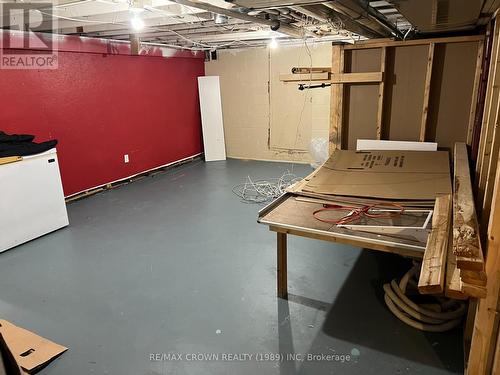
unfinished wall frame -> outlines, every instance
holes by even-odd
[[[441,145],[451,150],[455,141],[462,141],[471,144],[476,111],[484,48],[484,35],[403,41],[397,41],[385,39],[359,42],[352,45],[333,45],[332,62],[332,78],[336,74],[369,74],[380,73],[381,82],[332,82],[331,95],[330,150],[351,148],[354,141],[349,135],[349,130],[365,126],[366,138],[414,141],[435,141],[440,138],[456,125],[455,109],[451,107],[440,108],[442,96],[452,93],[459,97],[458,110],[464,112],[461,128],[452,132],[454,140],[442,139]],[[418,107],[415,111],[420,117],[411,124],[397,119],[392,112],[394,108],[404,106],[393,93],[396,84],[408,86],[406,92],[418,100],[400,99]],[[356,118],[350,118],[349,106],[356,106],[354,95],[363,95],[366,102],[377,101],[372,112],[368,109],[361,111],[356,107],[356,113],[364,112],[357,116],[369,116],[368,120],[359,122]],[[466,66],[455,69],[449,61],[458,54],[465,54]],[[376,95],[371,96],[374,91],[369,88],[358,89],[362,83],[364,86],[377,85]],[[423,82],[422,87],[413,87],[409,77],[414,75],[415,82]],[[407,74],[398,74],[394,69],[409,69]],[[414,62],[411,54],[422,56],[421,61]],[[456,80],[456,75],[464,75],[463,79]],[[364,66],[368,71],[356,70]],[[413,118],[412,113],[408,113],[408,118]],[[363,59],[372,61],[359,63]],[[359,130],[355,133],[359,136]]]

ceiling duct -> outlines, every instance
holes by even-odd
[[[302,38],[307,35],[314,36],[314,34],[300,28],[282,22],[276,19],[272,20],[261,18],[262,17],[251,16],[246,13],[242,13],[229,9],[222,8],[206,3],[197,1],[185,0],[173,0],[175,3],[212,12],[218,14],[222,14],[234,18],[252,22],[270,27],[274,31],[278,31],[281,33],[297,38]]]

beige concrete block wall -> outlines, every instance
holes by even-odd
[[[265,160],[311,162],[308,150],[311,138],[328,138],[330,102],[330,88],[299,91],[297,84],[279,82],[279,73],[290,73],[293,66],[331,66],[331,43],[308,43],[308,45],[280,46],[276,49],[256,48],[218,51],[218,59],[205,64],[206,75],[220,75],[222,104],[227,157]]]

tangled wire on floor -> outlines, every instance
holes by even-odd
[[[301,180],[301,178],[292,173],[288,170],[286,170],[281,177],[267,180],[262,179],[253,181],[248,175],[246,183],[235,185],[231,191],[240,198],[242,202],[249,203],[258,203],[260,204],[269,202],[277,198],[284,193],[287,188],[296,182]]]
[[[419,269],[421,265],[414,265],[402,278],[398,285],[395,279],[383,286],[385,293],[384,299],[388,307],[393,314],[405,323],[419,330],[431,332],[443,332],[452,329],[460,324],[466,312],[466,306],[465,302],[442,297],[427,296],[434,299],[434,303],[416,303],[408,298],[407,294],[409,294],[406,288],[410,285],[417,289]],[[414,294],[418,295],[417,290]]]

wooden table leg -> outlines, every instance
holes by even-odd
[[[287,299],[288,295],[287,288],[287,234],[283,233],[277,232],[277,293],[279,298]]]

